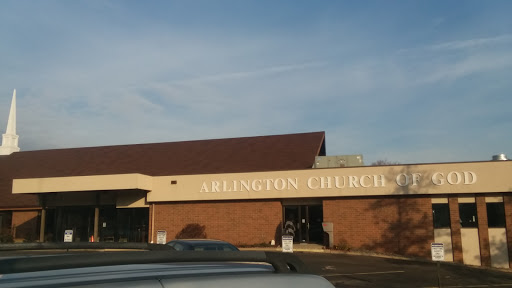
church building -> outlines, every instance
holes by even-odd
[[[65,230],[72,231],[72,241],[145,242],[155,243],[162,234],[168,242],[188,228],[195,227],[209,238],[220,239],[242,246],[279,244],[283,233],[293,234],[295,245],[313,244],[330,249],[380,252],[431,259],[431,243],[443,243],[445,260],[475,265],[511,268],[512,260],[512,161],[498,158],[493,161],[372,166],[364,166],[362,155],[326,156],[326,133],[321,132],[192,141],[26,151],[20,151],[16,131],[16,96],[14,92],[6,131],[0,149],[0,241],[16,241],[63,242]],[[292,231],[283,231],[286,222],[294,223]]]

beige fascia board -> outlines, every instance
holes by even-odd
[[[112,175],[77,176],[63,177],[36,178],[20,179],[14,179],[12,193],[15,194],[24,194],[61,192],[84,191],[119,190],[131,190],[136,189],[150,191],[152,188],[152,178],[153,177],[141,174],[116,174]]]
[[[501,196],[493,196],[485,197],[486,203],[491,203],[504,202],[503,200],[503,196],[499,195]]]
[[[412,195],[431,195],[431,197],[453,195],[463,196],[486,193],[512,193],[512,160],[501,162],[481,162],[447,163],[414,165],[378,166],[370,166],[343,168],[309,169],[305,170],[218,174],[166,176],[153,177],[153,188],[147,195],[147,202],[186,201],[230,200],[270,199],[344,197],[354,196],[361,197]]]
[[[426,195],[446,197],[450,195],[466,196],[485,193],[491,196],[501,193],[512,193],[512,161],[496,162],[448,163],[416,165],[368,166],[345,168],[337,168],[241,173],[165,176],[154,177],[141,174],[127,174],[21,179],[13,180],[13,194],[82,191],[125,190],[141,190],[148,191],[147,202],[228,200],[311,198],[360,196],[364,197],[410,195]]]
[[[448,204],[448,199],[447,197],[443,197],[433,196],[431,199],[432,204]]]

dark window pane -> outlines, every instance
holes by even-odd
[[[500,202],[496,203],[487,203],[487,207],[488,227],[491,228],[500,228],[505,227],[505,217],[504,204],[503,202]]]
[[[472,227],[478,227],[478,221],[477,214],[476,203],[463,203],[459,204],[459,210],[461,227],[465,228]]]
[[[450,221],[449,206],[446,202],[442,204],[432,204],[433,218],[434,228],[450,228]]]
[[[180,251],[185,250],[185,246],[179,243],[174,242],[172,245],[175,249],[175,250]]]

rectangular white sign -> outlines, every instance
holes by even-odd
[[[282,236],[282,252],[294,253],[293,252],[293,236]]]
[[[444,244],[442,243],[431,243],[431,248],[432,260],[435,261],[444,261]]]
[[[73,242],[73,230],[65,230],[64,237],[64,242]]]
[[[158,230],[157,233],[157,244],[165,244],[167,243],[166,236],[166,231],[164,230]]]

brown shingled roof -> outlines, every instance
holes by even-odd
[[[0,156],[0,208],[13,207],[31,207],[38,206],[37,196],[29,195],[12,195],[12,179],[54,177],[138,173],[154,176],[249,172],[306,169],[311,168],[317,155],[325,155],[325,132],[308,133],[208,140],[161,143],[94,147],[17,152],[7,156]]]

